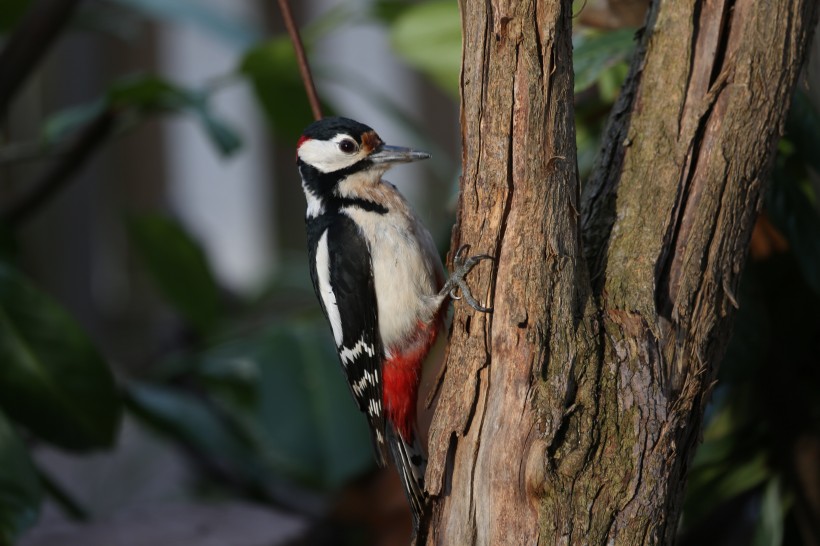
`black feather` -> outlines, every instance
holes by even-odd
[[[316,259],[318,244],[323,234],[327,233],[329,260],[330,283],[336,299],[342,327],[342,343],[337,348],[339,359],[357,405],[368,419],[377,460],[380,466],[385,466],[387,453],[384,409],[382,405],[382,364],[384,352],[378,328],[378,309],[369,248],[355,223],[346,215],[332,212],[307,220],[307,229],[311,276],[316,293],[326,317],[328,313],[319,290]],[[361,346],[355,356],[350,355],[357,346]]]
[[[408,443],[403,440],[400,434],[391,427],[388,427],[388,442],[393,460],[403,484],[413,518],[413,528],[415,533],[421,528],[420,524],[425,515],[425,510],[427,502],[427,496],[425,491],[424,478],[427,462],[426,456],[421,445],[418,432],[414,427],[412,443]]]

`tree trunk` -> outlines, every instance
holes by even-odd
[[[431,433],[427,482],[433,505],[426,538],[428,544],[673,544],[687,469],[700,429],[703,408],[728,336],[731,316],[738,304],[734,294],[776,144],[814,20],[815,3],[810,0],[713,0],[706,2],[671,0],[652,4],[629,77],[611,117],[599,163],[580,200],[574,141],[571,2],[536,0],[461,0],[463,27],[462,107],[463,175],[459,222],[453,234],[453,248],[470,242],[473,251],[497,256],[494,266],[483,265],[470,277],[476,293],[493,302],[494,313],[486,316],[457,304],[449,353]]]

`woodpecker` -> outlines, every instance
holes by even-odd
[[[460,248],[455,257],[455,271],[445,283],[444,270],[432,238],[398,190],[381,177],[392,165],[426,159],[429,154],[407,148],[385,145],[372,128],[350,119],[330,116],[308,126],[297,143],[297,163],[307,204],[306,223],[311,277],[318,298],[333,335],[340,363],[359,409],[367,416],[378,465],[384,468],[389,451],[405,488],[417,530],[425,505],[424,476],[427,461],[416,426],[416,407],[422,363],[444,324],[447,300],[463,297],[475,310],[491,312],[473,298],[464,278],[481,259],[493,259],[485,254],[464,259],[465,247]]]

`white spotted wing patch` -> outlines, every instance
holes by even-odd
[[[378,388],[379,384],[378,370],[374,370],[372,374],[369,371],[365,370],[361,378],[352,382],[352,388],[356,397],[364,397],[368,388]]]
[[[364,352],[368,354],[372,358],[375,354],[375,349],[372,344],[368,344],[362,337],[355,345],[353,348],[339,347],[339,355],[342,361],[345,366],[357,358]]]
[[[381,369],[384,353],[378,329],[378,308],[368,246],[355,223],[349,218],[326,210],[323,216],[308,220],[309,237],[313,237],[311,272],[315,289],[331,328],[340,363],[357,406],[366,416],[370,426],[378,463],[383,466],[386,462],[387,452],[385,433],[385,418],[382,399]]]
[[[368,413],[373,417],[380,417],[382,409],[381,400],[377,399],[371,399],[368,406]]]

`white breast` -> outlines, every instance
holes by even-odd
[[[419,321],[426,323],[431,320],[440,303],[438,296],[439,284],[443,274],[442,267],[430,235],[409,209],[397,211],[394,207],[385,215],[366,211],[356,207],[348,207],[341,210],[355,221],[368,241],[371,253],[378,307],[379,329],[384,346],[388,351],[403,344],[417,330]]]

